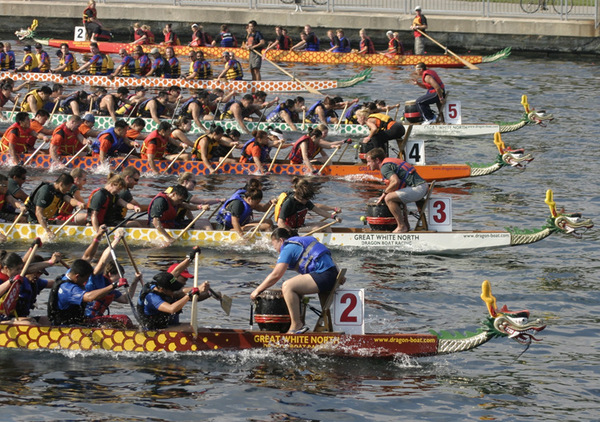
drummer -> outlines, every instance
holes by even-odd
[[[361,148],[361,152],[367,152],[375,148],[379,148],[383,150],[388,157],[388,142],[393,139],[402,139],[405,133],[404,125],[393,120],[389,115],[381,113],[373,113],[368,109],[364,108],[356,112],[357,120],[359,124],[367,126],[370,132],[367,136],[363,138],[362,143],[366,144]]]
[[[327,247],[311,236],[292,236],[288,229],[278,228],[271,234],[271,244],[279,254],[277,262],[273,270],[255,290],[249,295],[253,301],[265,290],[276,284],[284,275],[288,268],[292,268],[300,273],[282,283],[282,292],[290,314],[291,322],[288,334],[302,334],[309,330],[309,326],[303,326],[300,311],[300,301],[302,296],[314,293],[328,292],[333,289],[338,274],[338,270]]]

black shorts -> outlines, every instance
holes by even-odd
[[[334,266],[321,273],[313,272],[309,273],[319,288],[319,292],[328,292],[332,290],[334,286],[339,272],[337,268]]]

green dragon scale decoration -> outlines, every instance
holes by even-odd
[[[526,95],[523,95],[521,101],[524,108],[524,113],[522,119],[516,122],[496,122],[500,127],[500,132],[506,133],[518,130],[528,124],[538,124],[541,126],[545,126],[545,121],[550,121],[554,119],[553,114],[546,114],[544,110],[535,111],[535,109],[531,109]]]

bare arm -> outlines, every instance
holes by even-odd
[[[267,276],[263,282],[252,292],[250,297],[253,300],[263,291],[267,289],[277,283],[283,276],[288,268],[288,263],[277,263],[271,273]]]

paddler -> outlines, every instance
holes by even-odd
[[[190,89],[191,97],[182,104],[179,114],[181,116],[193,119],[197,127],[203,131],[206,131],[202,121],[206,116],[211,114],[209,99],[209,95],[207,91],[199,89]]]
[[[172,117],[167,114],[168,92],[164,90],[160,90],[155,97],[140,102],[135,112],[136,117],[144,117],[146,118],[151,117],[154,122],[158,124],[162,123],[160,117]]]
[[[299,51],[303,50],[308,51],[319,51],[319,40],[314,33],[310,25],[305,25],[304,30],[300,33],[301,41],[295,45],[291,47],[291,51]]]
[[[171,143],[179,149],[187,147],[185,143],[171,138],[172,126],[168,121],[162,121],[159,125],[157,129],[153,131],[144,139],[141,150],[141,158],[148,161],[147,162],[149,170],[157,174],[159,173],[155,160],[165,160],[182,159],[188,157],[177,157],[177,154],[168,154],[167,145]]]
[[[23,190],[23,186],[27,179],[27,171],[25,167],[20,165],[15,165],[9,170],[8,177],[8,194],[18,200],[22,202],[26,201],[29,195]]]
[[[118,224],[122,221],[122,217],[119,216],[113,220],[108,220],[106,216],[115,217],[116,213],[111,210],[117,205],[137,213],[141,211],[141,207],[125,201],[117,195],[126,188],[125,180],[119,175],[112,175],[103,188],[98,188],[91,192],[87,205],[88,210],[87,215],[87,221],[83,218],[77,218],[77,223],[82,223],[85,221],[93,227],[97,233],[101,226],[105,224],[109,226],[114,226]],[[131,221],[131,226],[140,226],[136,221]]]
[[[60,47],[60,54],[59,66],[50,70],[53,73],[59,73],[57,72],[66,73],[70,73],[74,72],[79,69],[79,65],[74,55],[70,52],[69,47],[67,43],[62,43]]]
[[[386,158],[385,152],[380,148],[375,148],[366,153],[367,166],[372,170],[380,170],[383,177],[389,183],[376,203],[380,203],[384,200],[390,211],[396,220],[398,227],[392,232],[397,233],[409,232],[410,228],[408,217],[407,204],[411,202],[416,202],[424,198],[427,193],[429,187],[427,182],[419,176],[414,167],[405,161],[395,158]]]
[[[270,206],[270,203],[261,204],[263,197],[263,193],[261,189],[251,189],[247,190],[236,191],[222,206],[217,214],[216,220],[219,224],[218,229],[223,230],[232,230],[238,233],[241,239],[243,238],[245,230],[256,227],[257,223],[253,223],[253,210],[267,212]],[[263,231],[272,229],[273,225],[271,219],[266,219],[257,229]]]
[[[15,220],[18,216],[19,212],[26,209],[23,203],[8,193],[8,177],[3,174],[0,174],[0,218],[7,222],[11,222]]]
[[[98,105],[97,109],[98,115],[103,116],[110,115],[114,122],[116,122],[118,118],[116,114],[116,110],[123,106],[124,104],[128,102],[129,89],[125,87],[119,87],[115,93],[105,94],[96,100]]]
[[[257,23],[255,20],[251,20],[246,27],[247,35],[243,48],[250,50],[249,53],[249,65],[253,82],[254,81],[261,81],[261,73],[260,71],[262,63],[262,57],[260,53],[266,45],[266,41],[261,33],[257,28]]]
[[[181,45],[181,42],[180,42],[178,37],[174,31],[172,29],[172,25],[171,23],[167,23],[163,29],[164,41],[163,45],[168,47],[171,46]]]
[[[74,180],[72,176],[66,173],[61,173],[53,184],[43,182],[34,190],[25,203],[28,210],[29,223],[34,224],[39,224],[51,239],[55,236],[48,226],[48,222],[54,220],[58,215],[61,207],[64,202],[68,202],[74,207],[84,208],[85,204],[69,196]]]
[[[333,97],[326,96],[323,100],[319,100],[308,108],[306,115],[306,121],[313,123],[334,124],[338,122],[339,118],[335,110],[338,109],[343,109],[351,106],[359,101],[358,98],[350,101],[345,101],[340,97]]]
[[[110,56],[100,52],[97,42],[90,42],[90,51],[92,55],[91,59],[74,72],[75,73],[81,74],[86,71],[90,75],[107,75],[111,73],[114,69],[114,64]]]
[[[276,132],[271,132],[277,140],[275,141],[270,138],[269,133],[262,130],[254,130],[252,133],[253,138],[246,142],[242,148],[239,163],[252,163],[256,165],[258,173],[264,174],[265,170],[264,166],[270,162],[270,152],[272,147],[275,147],[281,144],[282,148],[285,141],[282,135]]]
[[[136,46],[133,52],[133,57],[135,60],[135,68],[136,66],[135,74],[140,76],[145,75],[151,70],[152,66],[152,60],[148,56],[143,50],[142,46]]]
[[[359,35],[361,39],[360,44],[360,49],[358,50],[358,54],[376,54],[376,51],[374,45],[372,41],[368,36],[366,31],[364,28],[359,31]]]
[[[39,65],[39,73],[46,73],[50,71],[51,66],[50,57],[47,52],[43,51],[43,45],[39,43],[35,44],[36,53],[36,57],[38,61]]]
[[[81,195],[82,190],[87,182],[87,172],[83,169],[78,167],[74,167],[69,174],[73,177],[74,183],[70,190],[68,195],[80,202],[84,204],[85,200]],[[57,221],[64,221],[68,220],[74,211],[74,207],[69,203],[63,203],[59,210],[59,214],[56,218]]]
[[[223,70],[216,79],[219,80],[223,78],[227,80],[243,80],[243,70],[241,65],[239,61],[235,59],[234,53],[226,51],[222,54],[224,66],[225,65]]]
[[[201,160],[211,175],[214,173],[216,167],[213,167],[212,162],[221,160],[231,148],[241,146],[238,142],[232,140],[224,136],[224,131],[222,127],[212,125],[209,129],[208,133],[202,135],[195,141],[192,153],[197,157],[195,158]],[[236,163],[238,160],[231,158],[225,159],[225,163]]]
[[[120,74],[125,77],[129,77],[136,74],[136,61],[132,56],[128,54],[126,48],[121,48],[119,51],[119,56],[121,57],[121,61],[119,65],[110,76],[113,77],[117,76]]]
[[[49,112],[43,109],[39,109],[35,114],[34,118],[30,122],[30,128],[37,132],[39,134],[43,134],[48,136],[52,136],[53,130],[44,126],[48,120],[50,116]]]
[[[142,211],[146,211],[149,206],[140,204],[132,195],[131,191],[139,182],[141,175],[139,171],[134,166],[129,166],[124,168],[119,175],[122,177],[125,182],[125,187],[117,195],[119,199],[125,202],[125,204],[131,204],[135,207],[136,206]],[[109,208],[105,218],[112,225],[118,225],[126,216],[128,209],[126,206],[122,206],[122,201],[117,201],[114,206]],[[127,227],[140,227],[141,225],[140,221],[129,220],[126,224]]]
[[[288,229],[276,228],[271,235],[271,243],[273,247],[279,254],[276,265],[272,271],[256,289],[251,293],[250,298],[255,301],[260,293],[276,284],[285,274],[288,268],[296,270],[299,274],[285,281],[282,285],[283,296],[289,311],[291,322],[288,334],[301,334],[308,331],[310,327],[303,325],[300,313],[300,301],[302,297],[308,294],[327,292],[331,291],[335,285],[338,274],[338,270],[332,258],[329,249],[312,236],[292,236]]]
[[[54,129],[50,145],[49,152],[52,160],[57,163],[61,163],[61,156],[70,156],[74,155],[81,150],[84,145],[86,144],[83,137],[78,130],[83,120],[79,116],[73,115],[68,118],[68,120]]]
[[[40,108],[41,110],[49,100],[52,94],[52,90],[49,86],[45,85],[38,89],[34,89],[27,93],[24,98],[21,104],[21,112],[27,112],[36,113]]]
[[[128,154],[132,148],[136,148],[139,146],[137,142],[131,140],[126,137],[129,126],[125,120],[117,120],[114,127],[101,132],[91,146],[93,154],[97,154],[102,162],[106,160],[107,158],[116,156],[120,153]]]
[[[319,152],[321,154],[320,161],[326,161],[328,157],[327,153],[323,150],[326,148],[333,148],[341,145],[347,141],[328,142],[323,140],[323,133],[318,127],[310,130],[308,134],[302,136],[294,143],[290,152],[288,158],[292,164],[304,164],[310,173],[316,173],[317,171],[312,163]]]
[[[168,70],[168,66],[167,62],[163,57],[158,48],[154,47],[149,54],[152,56],[152,64],[150,69],[144,76],[148,77],[151,76],[162,77]]]
[[[393,120],[391,116],[381,113],[373,113],[368,109],[360,109],[356,114],[358,124],[365,125],[369,128],[369,135],[363,138],[362,143],[367,145],[362,145],[361,152],[367,152],[374,148],[381,148],[388,156],[388,141],[395,139],[402,139],[405,133],[404,125]]]
[[[32,52],[31,46],[27,45],[23,47],[24,53],[23,61],[22,65],[16,68],[15,71],[18,72],[22,71],[29,72],[39,72],[39,63],[37,58]]]
[[[426,63],[420,62],[415,67],[416,77],[411,80],[412,83],[421,87],[427,90],[427,93],[416,100],[418,106],[424,119],[423,125],[428,125],[436,122],[438,119],[430,107],[432,104],[436,104],[440,108],[444,105],[446,100],[445,95],[445,86],[437,72],[427,69]]]
[[[170,46],[165,49],[165,59],[168,65],[168,71],[165,72],[164,75],[165,78],[181,78],[181,73],[180,64],[175,54],[173,47]]]
[[[4,153],[8,153],[13,164],[18,164],[20,160],[18,155],[27,153],[28,149],[33,149],[37,138],[46,142],[50,140],[48,136],[35,132],[30,126],[30,119],[27,112],[18,112],[15,117],[15,123],[8,127],[8,128],[3,135],[0,142],[0,150]]]
[[[221,116],[221,120],[231,119],[235,119],[240,129],[249,134],[251,133],[245,124],[245,120],[250,118],[251,115],[256,113],[258,107],[254,107],[254,97],[250,94],[245,94],[240,101],[231,101],[226,104]]]
[[[9,82],[2,80],[0,87],[0,111],[4,110],[4,106],[6,105],[8,101],[12,102],[13,104],[19,99],[12,95],[13,93],[13,85]]]
[[[213,74],[211,64],[206,60],[202,51],[197,51],[191,50],[189,54],[190,64],[188,73],[185,77],[186,80],[203,80],[212,79]]]
[[[306,110],[305,105],[305,101],[303,97],[299,96],[293,99],[289,99],[282,103],[276,106],[274,110],[269,113],[266,118],[266,121],[270,123],[284,123],[288,124],[291,131],[298,131],[296,124],[301,123],[300,114],[303,110]]]
[[[93,114],[88,113],[84,115],[82,119],[82,123],[79,128],[80,133],[85,137],[92,138],[96,138],[101,132],[93,129],[95,125],[95,118]]]
[[[185,226],[184,215],[179,214],[178,210],[180,206],[188,197],[189,193],[187,189],[180,185],[176,185],[167,193],[161,192],[152,199],[148,208],[148,223],[149,227],[154,227],[164,238],[169,246],[175,239],[164,229],[180,229]]]

